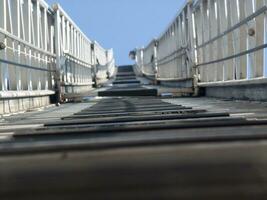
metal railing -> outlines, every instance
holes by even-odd
[[[107,64],[108,68],[107,69],[108,73],[108,77],[111,78],[113,78],[115,76],[116,72],[116,65],[114,55],[113,49],[111,49],[107,51]]]
[[[62,100],[62,96],[70,91],[65,87],[86,86],[89,90],[92,85],[93,68],[100,62],[101,65],[106,66],[109,71],[113,73],[115,66],[113,55],[113,51],[104,49],[96,42],[91,40],[84,34],[58,3],[51,7],[43,0],[0,0],[0,41],[4,44],[5,48],[0,51],[0,92],[3,97],[5,92],[15,92],[19,94],[28,91],[50,91],[46,93],[52,95],[53,92],[59,94],[58,100]],[[79,89],[75,90],[79,94]]]
[[[192,55],[195,52],[190,52],[193,45],[193,38],[190,32],[189,28],[192,24],[192,5],[190,2],[186,2],[180,11],[175,18],[170,24],[167,29],[161,34],[159,38],[153,40],[148,46],[143,49],[143,57],[140,56],[140,51],[136,51],[136,57],[140,57],[136,63],[137,66],[142,69],[143,74],[147,74],[154,75],[155,79],[161,81],[168,80],[172,81],[184,79],[192,77],[192,63],[190,63]],[[142,66],[141,68],[141,63],[147,63]]]
[[[235,81],[245,80],[244,81],[261,78],[266,78],[266,53],[266,9],[265,2],[252,0],[244,1],[239,0],[229,1],[223,0],[225,1],[202,1],[195,9],[195,16],[199,16],[196,25],[196,48],[198,61],[196,65],[199,70],[199,74],[200,84],[202,84]],[[210,13],[214,13],[213,16],[205,14],[209,11]],[[216,29],[218,30],[212,34],[211,30]],[[202,34],[207,32],[207,30],[210,30],[209,34]]]
[[[168,27],[158,39],[156,39],[155,52],[151,56],[150,46],[141,49],[136,49],[136,64],[144,75],[150,70],[151,66],[156,65],[157,69],[154,73],[156,79],[170,81],[174,80],[197,79],[195,82],[198,86],[210,85],[227,82],[229,84],[239,81],[251,83],[252,80],[267,79],[267,2],[262,0],[194,0],[192,1],[187,1],[175,18]],[[154,58],[150,63],[146,62],[152,57]]]
[[[52,75],[54,71],[55,55],[53,51],[53,45],[52,41],[53,33],[53,28],[51,12],[47,5],[44,1],[16,0],[0,0],[0,41],[4,43],[6,47],[4,50],[0,51],[0,65],[1,69],[0,82],[0,88],[2,92],[13,90],[13,91],[34,90],[52,90],[53,86]]]

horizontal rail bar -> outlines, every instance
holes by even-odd
[[[56,56],[56,55],[52,53],[41,49],[29,43],[28,42],[21,39],[14,35],[13,35],[6,31],[1,28],[0,29],[0,33],[11,39],[15,40],[20,43],[21,43],[26,46],[37,51],[47,55],[55,58]]]
[[[209,44],[226,35],[243,25],[265,12],[267,11],[267,6],[264,6],[258,10],[254,13],[241,21],[232,27],[215,37],[208,41],[196,47],[196,49],[202,48],[203,47]]]
[[[165,60],[174,55],[175,55],[175,54],[187,49],[188,48],[183,48],[185,47],[181,48],[164,57],[164,58],[158,60],[158,64],[159,63]],[[144,64],[144,66],[153,65],[153,62],[149,62],[149,63]],[[179,57],[185,53],[187,52],[182,52],[182,54],[180,54],[174,58],[172,59],[175,59]]]
[[[210,82],[206,82],[196,83],[201,87],[207,87],[211,86],[213,87],[230,86],[241,86],[254,85],[267,84],[267,78],[263,77],[259,77],[259,78],[248,79],[232,80],[222,81]]]
[[[185,50],[188,48],[183,48],[185,47],[181,48],[175,51],[161,59],[158,60],[158,64],[159,63],[169,58],[170,57],[171,57],[177,53],[181,53],[180,52],[182,53],[178,55],[179,56],[184,54],[185,53],[187,52]],[[175,57],[177,58],[177,56]]]
[[[228,60],[233,59],[237,57],[239,57],[252,53],[256,51],[260,51],[259,50],[267,48],[267,44],[262,44],[264,45],[260,45],[254,48],[244,51],[234,55],[230,56],[220,59],[212,61],[199,64],[196,65],[196,67],[205,66],[203,65],[208,65],[216,63],[221,62]]]
[[[184,52],[180,53],[182,54],[177,55],[173,58],[164,62],[159,61],[158,64],[158,65],[162,65],[172,62],[172,61],[185,55],[186,55],[186,51]],[[164,60],[165,60],[165,59],[164,58]]]
[[[153,66],[154,63],[153,62],[149,62],[149,63],[144,64],[144,66]]]
[[[0,58],[0,63],[3,63],[13,65],[20,67],[31,69],[41,71],[52,72],[56,72],[56,70],[50,70],[37,67],[29,66],[31,65],[22,64],[14,62],[1,59]]]
[[[47,62],[49,61],[44,58],[43,57],[44,56],[50,59],[52,58],[50,57],[42,54],[42,57],[40,57],[36,56],[33,54],[26,53],[23,51],[19,51],[19,50],[12,47],[7,46],[6,49],[8,49],[14,52],[12,53],[16,53],[15,52],[20,54],[21,55],[27,56],[31,58],[35,59],[39,61]]]
[[[68,57],[66,58],[70,60],[71,58],[72,60],[70,61],[79,62],[78,64],[84,65],[84,66],[88,67],[92,67],[93,65],[89,63],[87,63],[84,61],[83,61],[76,57],[67,53],[64,53],[64,56]]]

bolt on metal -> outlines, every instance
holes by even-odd
[[[6,45],[2,42],[0,42],[0,50],[4,50],[6,47]]]

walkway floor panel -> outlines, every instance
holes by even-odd
[[[26,113],[15,116],[4,117],[0,131],[0,170],[2,174],[0,193],[0,199],[17,199],[17,193],[21,199],[37,199],[41,196],[51,200],[65,199],[98,199],[143,199],[182,199],[186,200],[205,199],[209,200],[220,199],[266,199],[267,191],[267,103],[259,102],[229,101],[207,98],[170,98],[148,97],[129,97],[130,93],[125,86],[112,87],[110,93],[122,90],[127,97],[114,97],[102,98],[92,101],[87,99],[84,103],[72,104],[48,108],[40,112]],[[130,84],[130,90],[135,88],[142,89],[141,85]],[[131,69],[129,66],[118,73],[130,73]]]

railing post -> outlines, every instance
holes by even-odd
[[[7,64],[3,63],[0,63],[1,69],[2,87],[2,91],[6,91],[7,89],[8,82],[7,71]],[[5,31],[7,27],[7,9],[6,0],[5,0],[1,2],[1,8],[0,12],[2,12],[3,17],[4,18],[0,19],[3,22],[1,23]],[[7,56],[6,47],[6,38],[4,38],[2,42],[2,56],[3,56],[5,60]]]
[[[267,77],[267,48],[264,48],[264,52],[263,57],[264,55],[264,60],[263,75],[266,79]],[[267,14],[265,11],[264,16],[264,44],[267,44]]]
[[[141,48],[140,52],[141,64],[141,73],[145,72],[144,71],[144,48],[145,47]]]
[[[1,90],[4,91],[7,89],[6,71],[6,69],[7,67],[5,63],[0,63],[1,71],[0,70],[1,74],[2,86]],[[6,57],[6,40],[4,37],[4,40],[0,42],[0,51],[2,51],[0,55],[2,55],[5,59]],[[1,20],[3,20],[4,29],[6,26],[6,21],[5,23],[6,19],[6,12],[5,5],[6,7],[5,1],[3,1],[1,6],[3,10],[0,11],[3,11],[4,15],[3,19],[0,19]]]
[[[155,80],[155,84],[157,84],[158,72],[158,51],[157,53],[158,49],[158,42],[156,39],[154,42],[154,70],[155,78],[154,76]]]
[[[248,24],[247,31],[247,50],[248,50],[256,46],[255,29],[255,22],[254,20],[247,23]],[[247,54],[247,78],[248,80],[254,78],[255,78],[256,72],[255,74],[256,69],[255,57],[255,53],[249,53],[251,54]],[[254,1],[246,1],[244,5],[245,5],[245,13],[246,17],[250,15],[255,12],[255,6]]]
[[[61,30],[60,21],[60,12],[58,8],[57,7],[53,8],[56,10],[55,17],[55,35],[56,59],[56,67],[55,78],[56,82],[55,85],[56,99],[57,103],[60,103],[62,99],[61,88],[61,52],[62,48],[61,43],[60,37],[61,39],[61,33],[60,28]]]
[[[189,65],[192,70],[191,73],[192,78],[193,76],[193,84],[194,92],[193,96],[198,96],[199,94],[199,89],[198,85],[199,77],[199,72],[197,66],[196,67],[197,61],[197,54],[195,48],[197,44],[196,43],[196,36],[197,32],[196,27],[194,16],[195,18],[195,16],[193,12],[193,8],[192,1],[187,7],[188,28],[189,34],[189,49],[190,49],[188,57],[189,59]]]
[[[4,91],[8,90],[7,89],[7,79],[6,74],[7,66],[5,65],[8,65],[4,63],[0,63],[1,71],[2,86],[1,90]],[[6,57],[6,43],[4,38],[4,42],[1,42],[0,45],[0,51],[3,51],[3,53],[1,53],[5,59]]]

